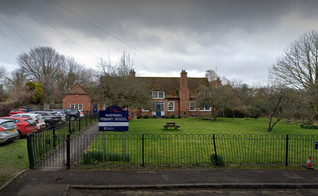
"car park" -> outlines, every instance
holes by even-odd
[[[62,118],[59,116],[54,115],[52,111],[30,111],[29,113],[41,114],[43,117],[46,125],[46,129],[48,129],[62,124]]]
[[[25,117],[32,118],[37,124],[37,128],[38,130],[42,129],[46,127],[45,121],[42,115],[41,114],[29,113],[18,113],[20,114],[15,114],[11,116],[14,117]]]
[[[35,132],[38,130],[36,122],[31,118],[27,117],[15,117],[9,116],[11,117],[1,117],[0,119],[5,119],[10,120],[16,124],[18,133],[19,135],[19,139],[27,136],[27,134]]]
[[[0,144],[2,143],[6,143],[11,142],[15,140],[19,137],[19,133],[18,133],[16,124],[11,120],[5,119],[0,119]]]
[[[22,108],[15,108],[11,110],[8,115],[10,116],[14,114],[21,113],[25,113],[29,112],[28,109]]]

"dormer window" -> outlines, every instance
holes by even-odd
[[[165,98],[165,94],[164,91],[153,91],[152,94],[152,98],[155,99],[164,99]]]

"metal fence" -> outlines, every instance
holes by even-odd
[[[221,160],[226,164],[267,164],[284,165],[305,164],[310,155],[312,159],[313,166],[318,162],[317,151],[315,147],[318,140],[318,135],[214,135],[171,135],[141,134],[141,135],[117,133],[111,134],[100,133],[99,135],[78,135],[71,140],[71,134],[55,137],[55,142],[59,142],[60,148],[54,152],[46,153],[45,156],[41,155],[41,150],[46,148],[50,149],[48,140],[44,137],[36,136],[32,138],[33,152],[39,151],[34,162],[43,165],[48,164],[43,157],[55,157],[52,159],[57,159],[62,156],[64,161],[62,164],[67,165],[67,167],[74,166],[92,165],[103,166],[126,165],[137,166],[174,165],[174,166],[185,165],[198,165],[211,164],[216,158],[218,164]]]
[[[93,115],[86,115],[82,118],[78,119],[74,121],[67,121],[62,125],[56,126],[49,129],[44,129],[32,134],[29,134],[27,138],[27,147],[28,151],[29,163],[30,168],[33,168],[37,166],[41,166],[45,167],[50,166],[64,166],[71,161],[66,159],[69,157],[70,151],[67,151],[70,146],[70,142],[73,137],[97,121],[98,121],[98,117]]]

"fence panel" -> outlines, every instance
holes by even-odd
[[[310,155],[314,166],[318,162],[317,151],[315,148],[315,143],[318,139],[318,135],[184,135],[140,134],[106,133],[101,132],[99,135],[78,135],[70,140],[70,165],[99,165],[103,166],[126,165],[139,165],[143,166],[166,165],[194,165],[211,164],[210,156],[215,153],[223,159],[226,164],[274,164],[279,165],[300,164],[304,164]],[[49,139],[50,135],[43,134],[34,137],[32,141],[32,145],[37,148],[33,152],[36,161],[42,160],[49,154],[53,156],[52,160],[65,160],[60,157],[67,157],[64,145],[66,138],[65,134],[55,136],[54,140]],[[50,151],[54,149],[53,140],[60,149],[55,154]],[[48,165],[54,161],[42,161],[41,165]]]

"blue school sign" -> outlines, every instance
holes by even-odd
[[[99,111],[99,131],[128,131],[128,123],[129,125],[128,118],[128,111],[123,111],[120,107],[116,106],[111,106],[104,110]]]

